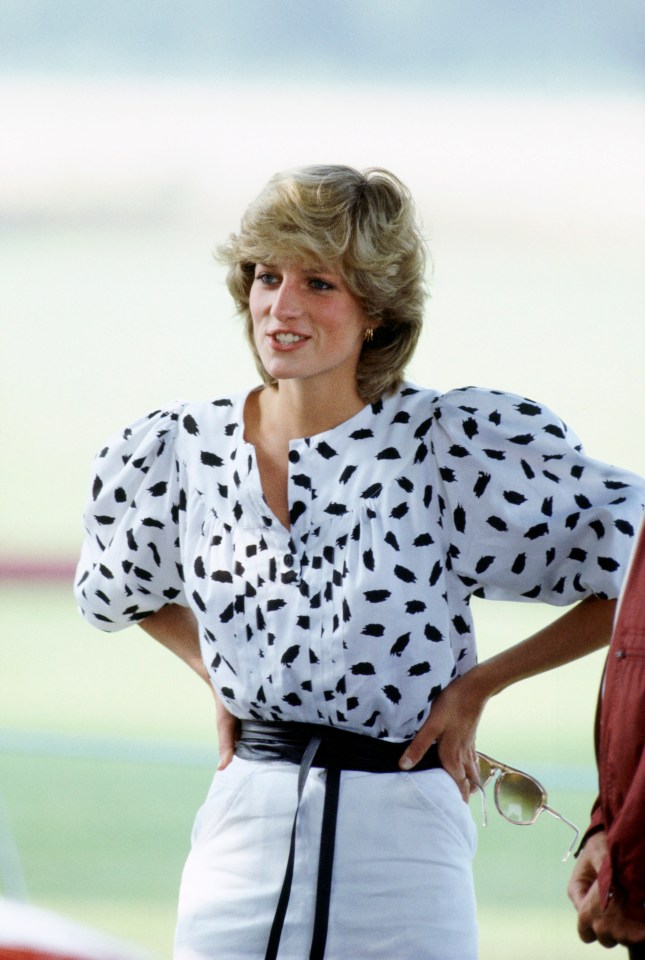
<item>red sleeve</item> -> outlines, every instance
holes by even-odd
[[[583,835],[578,849],[575,855],[577,857],[585,845],[588,839],[596,833],[605,830],[604,818],[600,803],[600,797],[598,797],[595,802],[592,808],[590,821],[588,827]]]
[[[612,892],[619,896],[626,916],[641,923],[645,921],[645,751],[641,757],[623,804],[607,832],[608,853],[598,876],[601,898],[604,906]]]
[[[619,899],[626,915],[639,922],[645,922],[645,524],[638,540],[619,607],[606,666],[604,688],[600,715],[599,768],[601,803],[607,831],[608,854],[599,874],[600,893],[604,903],[612,893]]]

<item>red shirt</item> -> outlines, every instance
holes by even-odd
[[[597,722],[596,748],[598,760],[600,793],[592,812],[591,830],[605,827],[609,852],[598,875],[602,905],[604,909],[610,896],[615,895],[620,901],[627,917],[645,923],[645,525],[643,523],[623,591],[607,659]]]

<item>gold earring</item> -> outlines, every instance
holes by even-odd
[[[374,338],[374,331],[372,327],[367,327],[364,333],[364,342],[372,342]]]

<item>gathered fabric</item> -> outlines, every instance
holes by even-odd
[[[80,608],[91,623],[109,632],[139,621],[169,602],[190,606],[199,625],[203,660],[222,703],[236,717],[327,724],[380,739],[402,741],[417,734],[441,690],[476,664],[475,630],[469,602],[472,595],[493,599],[539,601],[565,605],[592,595],[617,596],[642,510],[643,480],[585,456],[577,436],[547,407],[511,394],[471,387],[443,394],[408,383],[331,430],[289,443],[289,530],[273,515],[263,496],[255,448],[244,439],[244,408],[248,392],[203,403],[177,404],[137,421],[107,443],[97,457],[85,519],[86,533],[76,586]]]

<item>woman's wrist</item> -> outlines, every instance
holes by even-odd
[[[499,676],[496,670],[488,666],[489,660],[476,665],[457,679],[460,687],[460,694],[467,703],[471,703],[481,711],[488,700],[503,688],[499,681]]]

